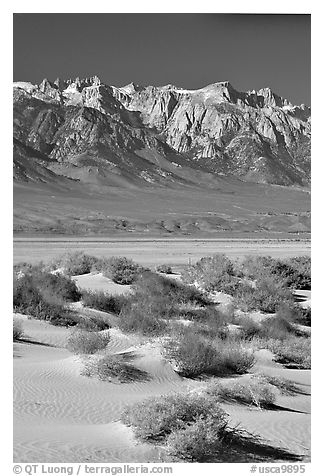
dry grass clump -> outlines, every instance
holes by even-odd
[[[181,330],[175,335],[165,341],[164,346],[166,358],[171,362],[177,372],[181,375],[187,377],[195,377],[203,375],[212,375],[219,376],[233,374],[241,374],[246,372],[253,366],[255,361],[253,352],[244,348],[240,343],[234,339],[228,338],[223,339],[215,337],[211,339],[205,336],[199,335],[196,330],[191,327],[188,327]]]
[[[172,267],[168,265],[164,264],[163,264],[156,266],[156,270],[158,273],[169,274],[173,274]]]
[[[298,368],[305,369],[311,369],[311,341],[309,337],[290,337],[284,341],[280,340],[271,339],[265,342],[266,347],[274,353],[278,362],[284,364],[285,366]]]
[[[82,291],[82,302],[84,306],[99,310],[108,313],[119,314],[123,306],[128,302],[128,298],[122,295],[112,295],[107,293],[103,291]]]
[[[129,382],[148,380],[148,373],[137,368],[133,365],[125,360],[124,355],[107,355],[95,360],[90,360],[85,363],[82,375],[89,377],[94,377],[100,380],[116,383],[131,383]]]
[[[102,269],[103,275],[109,278],[113,281],[118,284],[127,285],[132,284],[144,270],[144,268],[136,263],[132,260],[125,257],[113,257],[106,260]]]
[[[299,460],[296,456],[286,451],[277,449],[262,443],[256,435],[252,435],[239,428],[231,428],[228,423],[228,416],[220,406],[217,397],[202,391],[198,392],[189,392],[181,394],[165,395],[149,398],[126,409],[122,416],[122,421],[127,425],[132,427],[137,437],[147,442],[158,443],[172,461],[209,462],[257,461],[288,460]]]
[[[188,304],[196,306],[204,305],[210,302],[201,292],[191,286],[187,286],[151,272],[146,272],[141,275],[133,285],[133,292],[123,304],[119,317],[119,325],[122,330],[126,332],[139,332],[145,335],[156,336],[160,335],[166,332],[169,322],[177,318],[182,317],[181,309],[184,304]]]
[[[261,257],[263,256],[248,256],[243,261],[241,265],[241,273],[246,276],[257,281],[267,276],[276,277],[286,287],[298,289],[311,289],[311,258],[307,256],[297,257],[285,259],[275,259],[269,256]]]
[[[86,254],[82,251],[78,251],[74,252],[70,252],[66,253],[59,257],[53,260],[49,266],[50,269],[55,270],[62,270],[62,274],[63,273],[70,276],[80,275],[90,273],[94,265],[99,261],[96,257]]]
[[[297,394],[302,394],[303,392],[296,383],[289,379],[277,376],[272,376],[263,374],[259,374],[255,377],[261,379],[267,382],[271,385],[277,388],[282,395],[290,396],[294,396]]]
[[[159,307],[156,302],[147,300],[143,302],[139,300],[134,302],[130,302],[123,307],[119,316],[119,326],[122,331],[127,332],[139,333],[148,336],[158,336],[164,334],[166,331],[168,324],[166,320],[167,314],[167,308]]]
[[[199,286],[207,291],[221,291],[229,294],[233,293],[238,283],[238,280],[235,274],[234,266],[230,259],[223,254],[216,254],[209,257],[205,257],[200,260],[194,265],[188,267],[182,274],[183,281],[189,284],[198,284]]]
[[[223,383],[217,381],[209,385],[206,390],[207,394],[211,395],[223,401],[237,402],[242,404],[255,406],[259,408],[269,407],[274,404],[277,396],[274,387],[269,382],[262,378],[251,378],[247,381],[241,382],[234,381]]]
[[[23,328],[21,320],[13,318],[13,340],[19,340],[23,335]]]
[[[185,303],[190,303],[202,306],[211,304],[210,299],[203,293],[196,288],[151,272],[144,272],[141,276],[134,284],[134,297],[142,299],[146,298],[161,303],[163,307],[168,302],[173,305],[177,305]]]
[[[235,306],[245,312],[256,310],[259,310],[266,313],[274,313],[284,304],[293,305],[294,300],[292,292],[287,288],[283,286],[282,282],[275,277],[267,276],[258,280],[254,286],[246,283],[241,284],[237,289],[235,293],[234,300]]]
[[[227,415],[220,407],[217,401],[203,394],[191,393],[182,394],[164,395],[157,397],[152,397],[127,408],[122,416],[122,420],[125,424],[133,427],[135,432],[136,436],[144,440],[164,440],[171,433],[176,430],[183,429],[201,418],[205,419],[212,416],[215,425],[219,430],[219,432],[224,431],[227,425]]]
[[[296,323],[308,326],[311,326],[311,307],[303,308],[296,302],[293,306],[282,305],[277,312],[277,317],[282,317],[292,323]]]
[[[111,326],[110,320],[106,316],[92,315],[79,315],[75,317],[77,321],[76,328],[81,329],[88,331],[101,331],[109,329]]]
[[[13,303],[14,311],[35,317],[37,319],[45,320],[55,325],[72,326],[77,324],[78,320],[74,314],[65,308],[65,304],[61,296],[65,293],[65,289],[67,294],[71,296],[70,289],[74,297],[74,288],[69,286],[64,289],[65,280],[63,284],[63,292],[61,287],[62,281],[59,280],[46,279],[44,272],[44,281],[41,281],[39,275],[26,275],[20,278],[14,279],[13,294]]]
[[[208,461],[211,457],[216,458],[219,453],[224,454],[224,438],[226,434],[225,427],[221,419],[217,420],[212,414],[206,417],[200,417],[191,424],[183,428],[173,431],[166,440],[168,452],[170,456],[179,460],[191,462],[201,462]]]
[[[22,276],[14,278],[14,298],[19,299],[27,299],[28,294],[31,294],[31,289],[33,288],[43,295],[46,298],[50,298],[54,297],[63,301],[75,302],[79,300],[81,295],[74,281],[62,275],[54,275],[48,272],[41,271],[36,267],[32,267],[24,272]]]
[[[93,354],[100,350],[105,349],[110,339],[108,332],[89,332],[84,330],[76,329],[71,332],[71,333],[68,339],[67,344],[67,349],[76,354]]]

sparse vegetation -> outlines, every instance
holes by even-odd
[[[186,377],[197,377],[205,374],[219,376],[231,374],[241,374],[246,372],[254,365],[254,357],[252,352],[242,347],[241,343],[233,339],[227,338],[223,339],[217,338],[212,339],[198,335],[192,327],[181,330],[178,335],[170,338],[164,343],[166,356],[171,362],[178,373]]]
[[[309,337],[290,337],[283,342],[279,340],[271,339],[266,342],[266,346],[275,354],[277,361],[287,366],[291,367],[295,367],[303,369],[311,369],[311,342]]]
[[[260,328],[259,337],[266,339],[274,339],[283,341],[288,338],[292,335],[295,335],[295,329],[289,321],[284,317],[275,315],[277,316],[272,316],[263,320],[260,324]]]
[[[236,306],[246,312],[257,310],[267,313],[274,313],[285,303],[293,305],[293,296],[290,290],[282,285],[282,282],[275,277],[267,276],[258,280],[255,286],[245,283],[241,284],[236,290],[235,295],[234,302]]]
[[[168,265],[164,264],[160,265],[159,264],[156,268],[156,271],[159,273],[168,274],[172,274],[172,267]]]
[[[78,251],[76,252],[70,252],[63,255],[57,258],[50,263],[50,268],[54,270],[62,270],[62,273],[71,276],[86,274],[91,272],[92,268],[98,260],[96,257],[86,254],[82,251]]]
[[[106,347],[109,342],[109,334],[107,331],[103,332],[91,332],[83,330],[78,329],[74,329],[71,333],[68,339],[67,345],[67,349],[76,354],[93,354],[100,350],[102,350]]]
[[[14,278],[13,295],[13,303],[14,311],[29,315],[39,319],[48,321],[55,325],[76,325],[78,321],[72,312],[65,308],[64,303],[60,295],[62,295],[62,288],[55,285],[51,287],[47,285],[53,281],[44,279],[44,286],[37,273],[36,278],[32,275],[25,275],[20,278]]]
[[[13,340],[19,340],[23,335],[23,328],[21,320],[14,318],[13,321]]]
[[[108,277],[118,284],[127,285],[132,284],[136,280],[140,273],[144,271],[144,268],[137,264],[132,260],[125,257],[113,257],[106,260],[105,265],[106,266],[102,271],[104,276]]]
[[[311,289],[311,258],[306,256],[290,258],[285,260],[275,259],[269,256],[264,257],[260,256],[254,257],[248,255],[242,263],[241,268],[242,274],[257,281],[267,276],[271,276],[275,277],[282,282],[284,286],[297,289]]]
[[[208,461],[211,457],[216,458],[218,454],[224,452],[224,445],[223,440],[226,433],[226,425],[221,418],[218,418],[211,414],[207,417],[199,417],[191,424],[183,428],[173,431],[169,436],[166,441],[169,455],[181,461],[200,462]]]
[[[123,331],[139,333],[149,336],[157,336],[163,334],[167,327],[167,322],[164,318],[168,310],[164,308],[159,308],[156,302],[147,300],[143,302],[139,301],[131,302],[123,307],[119,317],[119,326]]]
[[[109,319],[105,316],[93,315],[79,315],[76,317],[77,321],[77,328],[89,331],[100,331],[108,329],[111,327]]]
[[[223,401],[237,402],[243,404],[256,406],[260,408],[263,407],[268,407],[274,404],[277,396],[273,386],[267,380],[260,378],[251,378],[247,381],[241,382],[233,381],[225,383],[222,383],[218,381],[209,384],[206,390],[207,394],[211,395]]]
[[[133,365],[125,360],[124,355],[107,355],[98,359],[86,361],[81,375],[98,378],[99,380],[117,383],[127,383],[142,380],[148,380],[148,373],[137,368]]]
[[[122,295],[113,295],[106,293],[102,291],[82,291],[82,302],[84,306],[88,307],[109,313],[119,314],[124,304],[128,303],[128,298]]]
[[[263,380],[267,382],[278,389],[282,395],[293,396],[297,394],[302,394],[303,392],[296,384],[296,383],[291,380],[284,378],[276,376],[272,376],[263,374],[260,374],[256,376],[256,377]]]
[[[32,266],[25,269],[22,276],[18,277],[15,277],[14,282],[16,288],[23,289],[25,286],[29,288],[33,287],[39,291],[43,296],[45,298],[51,299],[54,297],[66,301],[74,302],[79,300],[81,295],[74,281],[62,275],[55,275],[45,271],[42,271],[37,267]]]
[[[200,260],[194,265],[188,267],[182,274],[183,281],[189,284],[195,283],[207,291],[222,291],[226,293],[232,294],[238,284],[238,279],[235,277],[234,266],[230,259],[223,254],[216,254],[210,257],[205,257]]]
[[[261,326],[250,317],[246,316],[245,316],[240,319],[239,319],[238,323],[240,327],[240,333],[241,337],[245,340],[250,340],[260,335]]]
[[[174,305],[178,305],[184,303],[190,303],[203,306],[211,303],[207,296],[193,286],[189,286],[187,285],[157,274],[156,273],[146,272],[134,283],[135,298],[155,300],[156,301],[161,300],[162,305],[168,302]]]
[[[139,332],[145,335],[160,335],[166,332],[169,321],[183,315],[180,307],[184,304],[200,305],[209,304],[209,300],[199,291],[193,287],[182,284],[150,272],[146,272],[133,284],[133,293],[123,305],[119,316],[121,329],[127,332]]]
[[[157,397],[152,397],[127,408],[121,417],[124,423],[133,427],[135,432],[136,436],[144,440],[163,440],[174,431],[186,428],[189,425],[201,418],[206,419],[212,416],[215,426],[219,427],[219,432],[224,431],[227,425],[227,415],[221,408],[216,400],[211,398],[204,394],[190,393],[182,394],[164,395]]]

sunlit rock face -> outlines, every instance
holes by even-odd
[[[141,182],[166,184],[184,179],[180,172],[185,167],[187,181],[191,170],[215,174],[235,176],[243,180],[284,185],[308,186],[310,179],[310,108],[304,105],[294,105],[267,88],[257,91],[239,92],[228,82],[218,82],[197,90],[180,89],[173,85],[145,87],[131,83],[123,87],[108,86],[95,76],[90,78],[49,81],[45,78],[38,86],[25,82],[14,83],[14,127],[16,170],[20,171],[16,179],[32,180],[31,160],[39,166],[54,171],[57,163],[75,167],[96,167],[100,173],[126,175]],[[27,161],[29,165],[28,177],[22,174]]]

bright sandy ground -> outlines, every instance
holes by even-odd
[[[135,442],[131,430],[119,422],[120,414],[124,406],[149,396],[182,391],[202,384],[179,377],[161,356],[159,343],[146,342],[137,337],[124,335],[116,329],[112,329],[108,348],[112,353],[135,352],[135,365],[149,373],[151,380],[125,384],[117,384],[97,381],[80,375],[81,360],[64,348],[69,330],[18,315],[22,319],[27,342],[14,343],[14,462],[152,462],[158,460],[159,450],[150,445]],[[251,409],[238,405],[223,405],[234,424],[240,423],[243,428],[261,436],[273,445],[286,449],[303,456],[304,460],[309,460],[310,448],[310,370],[287,370],[281,365],[273,362],[271,354],[267,351],[260,351],[254,371],[288,378],[299,384],[305,394],[292,397],[280,396],[277,403],[282,408],[275,411]],[[119,287],[100,275],[87,275],[76,278],[79,286],[94,289],[105,289],[110,292],[121,292]]]

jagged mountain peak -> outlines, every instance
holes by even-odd
[[[145,165],[148,156],[158,162],[176,163],[178,172],[184,161],[189,169],[198,169],[206,173],[236,176],[244,180],[273,183],[284,185],[306,185],[310,178],[310,109],[306,106],[294,106],[267,87],[254,91],[241,92],[236,90],[229,81],[219,81],[195,90],[180,88],[171,84],[163,86],[142,86],[132,83],[122,87],[108,86],[97,75],[87,78],[77,78],[65,80],[58,78],[53,82],[45,78],[38,86],[28,82],[14,82],[15,137],[30,153],[30,148],[52,160],[67,163],[74,163],[76,157],[100,157],[100,163],[112,170],[140,177],[145,180],[175,180],[171,172],[148,172],[152,167]]]
[[[122,87],[116,88],[117,89],[127,94],[131,94],[135,93],[144,89],[144,87],[138,84],[136,84],[133,82],[130,83]]]

